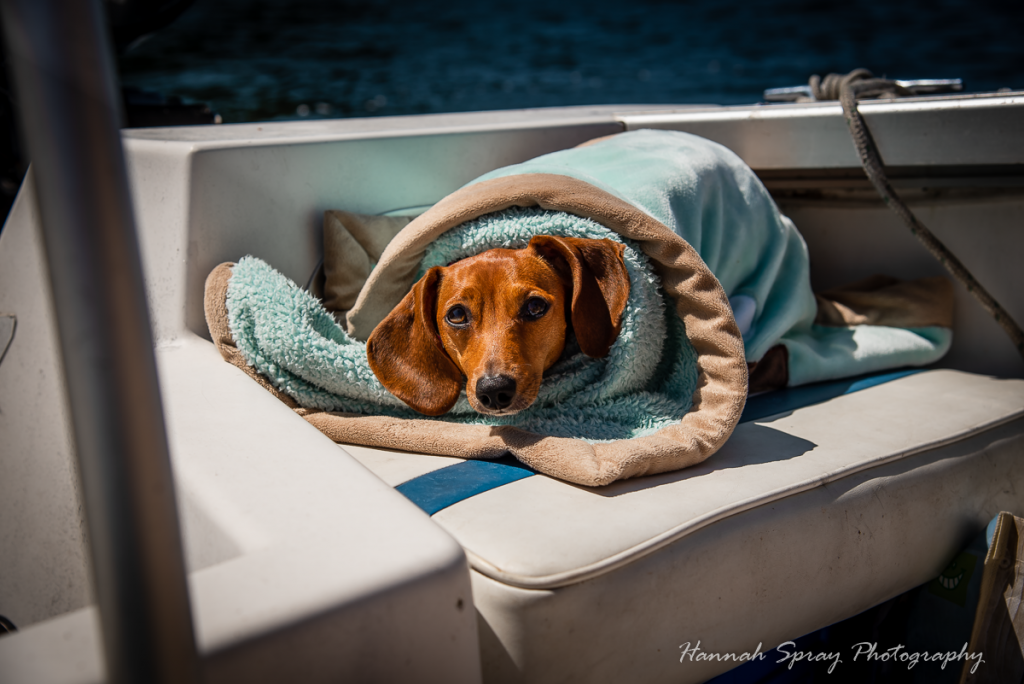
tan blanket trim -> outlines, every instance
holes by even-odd
[[[490,180],[469,186],[446,197],[412,222],[394,238],[385,250],[376,269],[371,273],[348,317],[348,332],[363,341],[401,300],[412,286],[417,268],[428,246],[443,233],[469,220],[514,206],[535,207],[566,212],[592,219],[623,235],[644,243],[644,250],[655,262],[655,267],[670,266],[685,252],[689,254],[679,264],[690,277],[695,273],[683,264],[693,261],[709,276],[721,294],[721,305],[730,311],[724,293],[694,250],[664,225],[631,204],[585,182],[566,176],[550,174],[527,174]]]
[[[510,451],[519,459],[542,472],[585,485],[603,484],[619,479],[677,469],[703,461],[724,443],[740,418],[747,391],[747,374],[743,343],[723,289],[692,247],[660,222],[629,203],[587,183],[564,175],[528,174],[476,183],[449,196],[412,222],[388,246],[348,315],[349,333],[363,340],[408,291],[427,246],[444,232],[478,216],[515,206],[536,206],[590,218],[639,243],[660,274],[665,290],[676,299],[679,312],[698,357],[699,379],[691,410],[680,423],[645,438],[593,445],[581,441],[543,437],[513,428],[481,428],[415,420],[409,432],[390,423],[385,430],[394,437],[404,432],[403,443],[384,444],[363,432],[360,443],[373,438],[377,445],[423,452],[421,445],[438,444],[437,453],[455,454],[464,448],[479,455]],[[456,431],[466,436],[456,440]]]
[[[288,406],[302,415],[310,411],[298,406],[294,399],[274,387],[268,379],[248,364],[236,346],[230,331],[226,302],[228,282],[231,276],[231,268],[236,264],[228,262],[217,266],[206,279],[204,295],[204,306],[207,323],[213,342],[224,360],[241,370]]]
[[[545,437],[516,428],[460,425],[438,421],[331,413],[297,409],[309,422],[337,442],[469,458],[493,458],[509,452],[540,472],[584,486],[604,485],[619,479],[679,469],[705,460],[729,438],[742,413],[747,391],[747,370],[743,343],[723,289],[693,248],[660,222],[630,204],[584,182],[565,176],[545,174],[529,174],[479,183],[454,193],[413,221],[389,244],[348,316],[349,331],[363,340],[410,288],[427,245],[443,232],[479,216],[513,206],[537,206],[591,218],[640,244],[661,276],[666,292],[673,296],[698,359],[699,376],[692,409],[679,423],[646,437],[591,445],[581,440]],[[225,359],[238,366],[292,407],[296,405],[247,366],[227,333],[226,288],[230,265],[222,265],[208,278],[206,306],[212,335]]]
[[[409,419],[326,412],[298,407],[293,399],[277,389],[264,377],[248,365],[236,347],[230,334],[226,304],[227,287],[233,264],[225,263],[217,267],[207,279],[205,296],[206,316],[214,343],[225,360],[240,369],[335,442],[466,458],[497,458],[510,452],[525,463],[548,475],[589,486],[604,484],[630,475],[613,476],[615,472],[653,473],[683,467],[690,464],[678,461],[679,444],[657,436],[593,446],[579,440],[538,436],[517,428],[459,425],[424,419]],[[607,468],[608,463],[622,462],[621,468]],[[693,456],[693,464],[704,459]],[[603,472],[605,477],[593,477]]]

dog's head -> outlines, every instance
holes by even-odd
[[[366,345],[370,366],[384,387],[418,412],[433,416],[447,412],[457,400],[465,377],[468,400],[476,411],[490,415],[511,415],[528,407],[535,401],[544,372],[556,362],[563,350],[570,321],[583,353],[596,358],[605,357],[619,332],[630,284],[623,260],[623,245],[614,241],[536,235],[524,250],[494,249],[444,267],[431,267],[399,305],[375,328]]]

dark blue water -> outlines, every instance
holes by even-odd
[[[812,73],[845,72],[861,66],[894,78],[962,77],[968,90],[1024,89],[1024,2],[1009,4],[961,0],[887,1],[841,4],[807,0],[672,3],[649,0],[592,1],[520,0],[513,2],[405,2],[301,0],[197,0],[195,5],[168,27],[120,58],[123,83],[211,105],[227,122],[426,113],[568,105],[642,103],[748,103],[758,101],[764,88],[804,83]]]

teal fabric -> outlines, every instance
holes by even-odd
[[[757,303],[752,323],[744,338],[747,360],[757,360],[771,347],[782,342],[790,352],[790,385],[932,362],[949,348],[950,331],[939,328],[904,330],[871,326],[828,328],[812,325],[817,307],[810,289],[806,246],[791,222],[783,216],[751,170],[727,148],[689,134],[664,131],[641,131],[613,137],[595,145],[562,151],[493,172],[473,182],[525,173],[554,173],[581,179],[629,202],[671,228],[697,249],[730,297],[745,296]],[[513,208],[464,223],[438,238],[425,253],[419,273],[495,247],[523,247],[533,235],[544,234],[613,239],[624,243],[631,288],[621,333],[606,359],[589,359],[570,338],[565,354],[545,376],[536,404],[515,416],[496,418],[475,413],[464,396],[439,420],[462,423],[517,426],[540,434],[603,441],[644,436],[676,422],[689,410],[697,381],[696,358],[674,304],[668,307],[657,276],[639,246],[590,219],[536,208]],[[364,344],[348,336],[316,300],[261,260],[246,256],[234,268],[228,287],[227,306],[232,334],[244,359],[304,407],[361,414],[424,418],[385,390],[369,368]]]
[[[676,422],[689,411],[697,380],[696,358],[681,321],[667,306],[656,274],[637,246],[592,220],[558,212],[515,208],[473,220],[447,232],[430,246],[421,265],[421,271],[496,247],[523,248],[535,234],[614,239],[625,244],[624,260],[632,283],[620,335],[605,359],[591,359],[580,352],[575,340],[570,338],[564,355],[547,373],[534,406],[511,417],[487,417],[473,411],[463,393],[451,411],[435,420],[486,425],[514,425],[539,434],[582,439],[593,442],[644,436]],[[385,390],[369,368],[364,344],[348,336],[319,302],[261,260],[247,256],[234,267],[228,287],[227,306],[231,331],[243,358],[304,407],[364,414],[425,419]]]
[[[790,386],[843,377],[906,365],[927,365],[944,355],[951,342],[951,330],[937,327],[909,331],[877,326],[834,328],[815,326],[816,304],[810,285],[809,262],[806,245],[791,221],[782,214],[759,179],[741,159],[725,147],[694,135],[675,131],[643,130],[614,136],[596,144],[553,153],[489,173],[473,182],[528,173],[563,174],[591,184],[627,201],[663,223],[693,246],[721,283],[728,297],[748,296],[757,304],[752,325],[744,336],[747,361],[757,361],[775,344],[785,344],[790,355]]]
[[[947,351],[951,343],[951,330],[942,327],[902,328],[866,325],[847,327],[834,327],[811,325],[790,331],[779,341],[786,346],[789,356],[789,386],[796,386],[819,381],[840,378],[905,366],[921,366],[938,359]]]

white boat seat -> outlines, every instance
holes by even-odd
[[[740,425],[722,450],[704,463],[681,471],[586,488],[539,475],[513,462],[475,462],[349,446],[343,448],[422,507],[465,548],[472,567],[474,599],[478,611],[485,682],[621,681],[702,681],[738,664],[718,661],[680,661],[680,644],[698,642],[705,653],[742,654],[762,645],[762,651],[865,610],[936,576],[954,554],[1000,510],[1024,512],[1024,473],[1016,463],[1024,456],[1024,383],[947,370],[887,374],[864,380],[838,382],[752,397]]]

